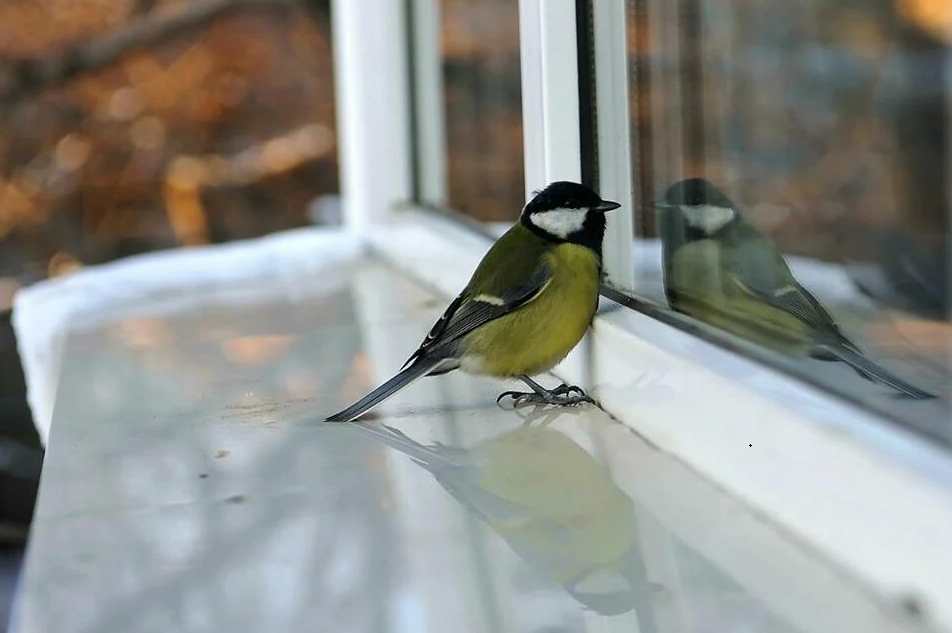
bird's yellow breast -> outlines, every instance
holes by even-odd
[[[552,273],[550,280],[538,296],[521,308],[479,328],[465,337],[464,343],[466,351],[462,366],[465,371],[501,377],[513,377],[522,374],[534,375],[549,370],[570,352],[581,339],[591,321],[597,306],[600,275],[600,260],[594,252],[583,246],[566,243],[554,247],[543,256]]]

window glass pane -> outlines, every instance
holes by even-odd
[[[952,109],[949,75],[952,5],[946,0],[876,0],[872,2],[817,0],[778,2],[711,0],[628,0],[628,39],[636,216],[636,285],[632,292],[711,326],[705,329],[754,342],[757,354],[945,441],[950,439],[950,227],[950,116]]]
[[[511,221],[517,218],[524,203],[524,177],[519,42],[519,20],[518,3],[507,0],[441,0],[440,6],[441,53],[449,206],[481,221]]]

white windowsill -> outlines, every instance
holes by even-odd
[[[789,377],[627,308],[611,309],[615,303],[605,300],[589,337],[555,372],[562,379],[587,385],[606,410],[650,442],[679,459],[822,554],[890,611],[918,610],[923,624],[952,631],[952,595],[948,590],[948,571],[952,566],[948,534],[952,519],[952,458],[942,450],[873,415]],[[398,221],[372,230],[366,235],[373,251],[449,297],[458,293],[490,244],[488,239],[433,213],[405,209],[396,214]]]

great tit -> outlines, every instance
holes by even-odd
[[[423,445],[394,428],[360,422],[346,427],[402,453],[429,472],[452,497],[505,540],[512,550],[532,567],[562,587],[581,604],[603,615],[616,615],[630,611],[642,600],[646,604],[657,585],[648,581],[639,551],[633,501],[615,484],[606,468],[566,435],[550,427],[524,425],[485,440],[468,449],[440,444]]]
[[[690,178],[671,185],[657,206],[664,211],[661,219],[664,268],[664,284],[667,300],[673,309],[784,354],[846,363],[864,379],[886,385],[908,397],[922,399],[936,397],[903,380],[867,358],[857,346],[845,336],[819,301],[796,280],[774,243],[743,220],[735,204],[711,183],[701,178]]]
[[[553,390],[544,389],[529,377],[551,369],[581,340],[597,308],[601,270],[601,251],[606,222],[604,213],[619,207],[618,203],[601,199],[599,195],[582,184],[558,181],[535,194],[524,207],[517,223],[498,239],[483,258],[464,290],[456,297],[397,375],[351,406],[325,419],[331,422],[351,421],[422,376],[443,374],[461,367],[465,372],[504,378],[519,378],[533,390],[529,393],[505,392],[496,401],[510,395],[517,404],[530,403],[566,405],[592,401],[579,387],[563,385]]]

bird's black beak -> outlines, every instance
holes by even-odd
[[[619,208],[622,204],[612,201],[604,200],[597,206],[592,208],[592,210],[600,212],[607,212]]]

